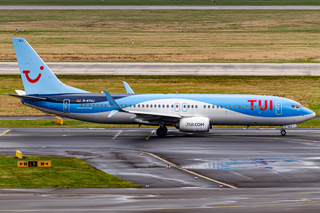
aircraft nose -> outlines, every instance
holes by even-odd
[[[305,113],[305,117],[307,121],[308,120],[314,118],[316,116],[315,112],[314,112],[311,110],[307,109]]]

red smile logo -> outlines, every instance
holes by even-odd
[[[38,73],[40,74],[36,77],[38,78],[33,79],[32,80],[29,76],[30,71],[28,70],[24,70],[23,72],[26,76],[27,80],[31,83],[35,83],[38,82],[41,76],[41,73]],[[45,67],[41,66],[40,69],[43,70],[44,68]]]

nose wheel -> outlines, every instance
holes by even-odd
[[[280,132],[283,137],[284,135],[285,137],[286,133],[285,129],[281,129],[281,130]]]
[[[160,126],[157,130],[156,132],[159,137],[162,137],[166,135],[167,131],[167,127],[163,126]]]

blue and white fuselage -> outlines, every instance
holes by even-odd
[[[174,126],[182,131],[199,132],[209,131],[211,125],[236,125],[283,126],[300,123],[310,119],[316,116],[314,112],[304,107],[298,102],[288,99],[274,96],[246,95],[192,94],[135,94],[127,83],[124,82],[128,94],[110,94],[106,91],[103,93],[92,93],[68,86],[60,82],[56,77],[25,40],[20,38],[14,38],[13,41],[23,82],[25,89],[25,94],[13,95],[20,98],[24,104],[42,111],[62,116],[85,121],[101,123],[118,124],[136,124],[159,125],[158,135],[164,135],[166,132],[166,126]]]

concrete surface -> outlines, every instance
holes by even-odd
[[[14,155],[17,148],[25,155],[64,156],[80,158],[88,162],[96,168],[142,186],[149,185],[149,189],[0,189],[0,212],[65,212],[94,211],[128,212],[247,212],[318,212],[320,201],[319,191],[320,187],[320,137],[319,128],[300,128],[287,130],[287,137],[280,136],[279,129],[269,128],[250,128],[246,130],[239,128],[214,128],[208,133],[199,134],[187,133],[181,133],[173,128],[169,128],[167,137],[159,138],[151,133],[156,128],[0,128],[0,155]],[[221,182],[224,187],[219,189]],[[44,144],[47,149],[41,149]],[[168,163],[172,168],[167,169]]]
[[[232,75],[255,76],[320,76],[320,64],[314,63],[98,63],[74,62],[70,63],[66,62],[49,62],[47,64],[54,73],[58,75],[66,75],[64,74],[73,75]],[[0,74],[7,74],[16,75],[20,74],[17,62],[0,62]]]

